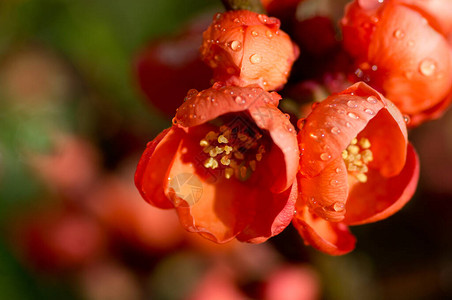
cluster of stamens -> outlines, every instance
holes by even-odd
[[[219,132],[212,131],[208,132],[204,138],[199,143],[203,150],[209,157],[204,162],[204,167],[208,169],[219,169],[223,171],[225,178],[229,179],[233,176],[242,181],[248,179],[255,170],[257,162],[261,161],[266,148],[259,141],[262,137],[261,133],[255,131],[249,127],[244,130],[239,130],[239,128],[231,128],[224,125],[219,128]]]
[[[358,141],[355,137],[351,142],[349,146],[342,152],[342,157],[344,160],[348,172],[352,174],[358,181],[363,183],[367,181],[367,176],[368,168],[367,164],[373,160],[373,154],[370,149],[371,145],[370,141],[366,138],[362,138]]]

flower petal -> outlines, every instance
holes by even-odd
[[[214,119],[219,116],[228,113],[244,111],[252,107],[257,107],[269,103],[276,106],[281,98],[277,93],[269,93],[258,87],[247,87],[223,86],[217,83],[213,87],[198,93],[187,95],[187,101],[182,104],[178,110],[174,121],[181,126],[188,127],[196,126]]]
[[[351,225],[355,225],[375,222],[386,218],[398,211],[410,200],[414,193],[416,188],[419,176],[419,159],[412,145],[410,143],[408,147],[406,163],[402,171],[396,176],[388,178],[384,177],[374,170],[370,170],[368,176],[368,181],[365,183],[358,183],[351,188],[349,195],[349,199],[346,206],[347,212],[344,223]]]
[[[257,189],[250,187],[248,182],[241,182],[233,178],[227,179],[220,174],[212,172],[203,166],[202,153],[199,142],[212,127],[206,124],[188,129],[187,134],[181,137],[181,142],[175,154],[172,166],[168,176],[169,185],[165,185],[165,194],[173,201],[181,222],[185,229],[191,232],[196,232],[213,241],[220,243],[226,242],[234,238],[252,220],[256,208],[257,196]]]
[[[149,142],[138,164],[135,176],[135,184],[143,198],[152,205],[162,208],[173,208],[173,204],[168,199],[164,193],[164,187],[166,184],[168,178],[167,174],[174,159],[173,153],[178,149],[181,137],[184,135],[184,131],[174,126],[160,133],[153,141]]]
[[[270,183],[272,192],[281,192],[287,189],[291,186],[295,179],[298,169],[299,153],[297,139],[294,128],[290,121],[279,109],[272,105],[269,104],[258,107],[256,106],[250,107],[249,111],[252,118],[258,127],[268,131],[275,145],[279,148],[280,152],[272,150],[269,155],[275,158],[267,160],[267,168],[272,175],[270,179]],[[280,163],[282,158],[284,165]]]
[[[345,207],[348,195],[347,169],[341,156],[334,160],[317,176],[309,178],[299,175],[300,196],[302,201],[307,204],[312,211],[317,215],[329,221],[336,222],[342,221],[346,212]]]
[[[306,244],[310,245],[316,249],[331,255],[342,255],[352,251],[355,247],[356,239],[350,232],[347,226],[343,223],[335,223],[329,222],[309,212],[309,208],[305,205],[298,207],[297,205],[297,213],[294,217],[293,224],[304,240]]]
[[[304,126],[298,135],[298,139],[302,155],[300,165],[302,174],[311,177],[318,175],[322,170],[336,158],[341,156],[342,151],[347,147],[351,140],[357,136],[359,132],[363,130],[371,119],[375,117],[382,108],[386,106],[386,101],[384,97],[363,82],[359,82],[340,93],[332,95],[317,105],[310,115],[306,118]]]
[[[257,209],[255,216],[252,222],[244,228],[244,230],[236,237],[240,241],[255,243],[260,243],[264,242],[269,238],[278,234],[284,230],[289,225],[292,220],[294,212],[294,207],[298,194],[297,183],[295,181],[291,188],[280,194],[274,194],[264,190],[259,190]]]

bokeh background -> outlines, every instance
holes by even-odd
[[[171,124],[172,103],[179,103],[184,99],[174,100],[177,90],[208,87],[191,79],[209,77],[196,62],[184,70],[188,83],[173,79],[163,67],[140,81],[137,76],[140,66],[154,63],[142,58],[146,53],[168,59],[176,65],[195,52],[201,40],[200,34],[216,11],[222,10],[220,1],[204,0],[77,0],[5,0],[0,2],[0,299],[275,299],[452,299],[452,111],[448,111],[442,119],[430,122],[410,132],[410,138],[421,157],[421,178],[415,197],[403,210],[389,219],[377,223],[352,228],[358,239],[356,251],[341,257],[329,257],[303,245],[303,241],[291,227],[261,246],[233,243],[215,245],[181,229],[173,212],[157,210],[144,203],[133,185],[134,168],[147,142]],[[340,16],[345,1],[335,1],[334,16]],[[308,64],[299,75],[315,73],[315,67]],[[145,96],[139,84],[153,84]],[[163,47],[154,53],[155,44]]]

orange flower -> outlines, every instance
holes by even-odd
[[[280,30],[280,21],[275,18],[245,10],[239,10],[215,14],[212,24],[203,34],[204,39],[200,50],[203,59],[214,71],[214,81],[222,81],[232,85],[245,86],[252,84],[257,84],[267,91],[281,88],[285,84],[292,65],[298,55],[298,49],[287,34]]]
[[[162,208],[175,208],[182,224],[188,231],[197,232],[207,238],[216,242],[227,242],[235,237],[239,240],[257,243],[262,242],[283,230],[291,222],[295,199],[297,195],[297,186],[294,182],[298,166],[299,152],[294,128],[286,117],[276,107],[280,97],[277,93],[268,93],[257,87],[227,87],[216,84],[211,88],[199,93],[191,91],[187,97],[187,101],[179,108],[171,128],[167,129],[149,143],[138,165],[135,177],[136,185],[144,199],[153,205]]]
[[[354,249],[355,239],[348,230],[347,225],[355,225],[373,222],[386,218],[400,209],[413,195],[417,184],[419,173],[419,162],[413,147],[407,142],[407,132],[403,117],[393,104],[363,82],[354,85],[339,94],[331,96],[317,105],[305,121],[298,136],[301,154],[299,178],[300,197],[296,205],[297,213],[294,218],[294,224],[307,243],[320,250],[333,255],[344,254]]]
[[[381,92],[398,106],[401,111],[411,117],[410,126],[415,126],[426,120],[439,117],[451,101],[452,87],[452,51],[447,39],[452,27],[452,14],[450,1],[433,0],[429,1],[411,0],[397,0],[380,2],[376,0],[355,1],[347,6],[346,14],[342,21],[344,41],[344,46],[356,60],[357,68],[355,72],[358,80],[364,80]]]

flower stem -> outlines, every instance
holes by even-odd
[[[227,11],[228,10],[247,10],[252,11],[258,13],[265,14],[266,12],[263,6],[262,5],[261,0],[221,0]]]

